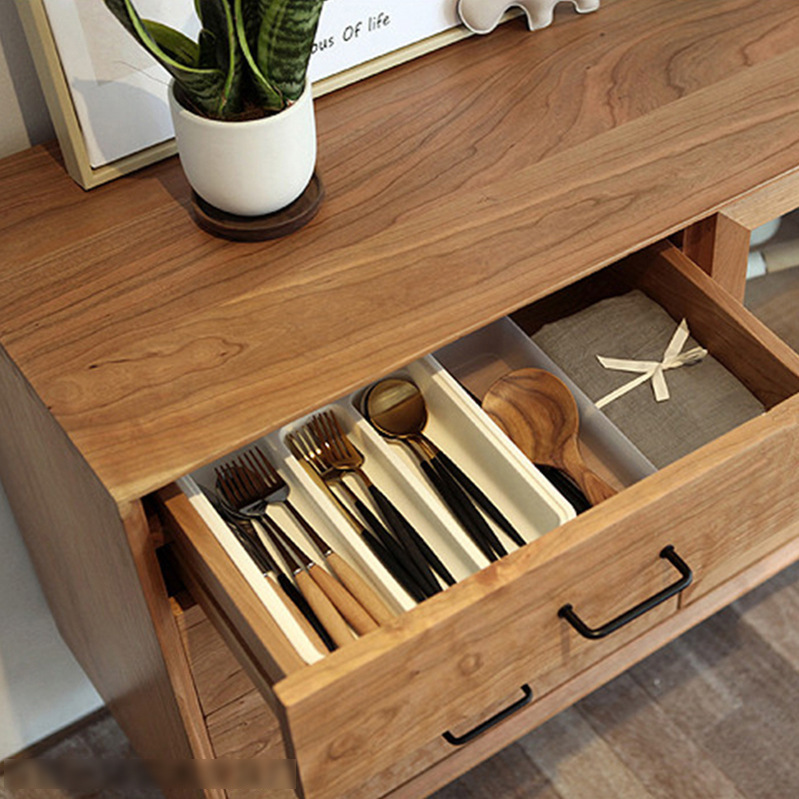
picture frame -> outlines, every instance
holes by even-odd
[[[79,185],[88,190],[177,153],[174,138],[156,142],[131,153],[99,165],[93,165],[86,136],[71,88],[71,79],[60,55],[57,39],[46,4],[49,0],[15,0],[34,61],[61,150],[67,172]],[[452,3],[453,26],[376,56],[313,83],[314,96],[318,97],[425,54],[473,35],[467,28],[458,22],[454,12],[455,0],[445,0]],[[508,17],[517,15],[511,12]]]

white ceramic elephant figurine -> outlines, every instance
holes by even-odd
[[[458,0],[458,13],[463,23],[472,31],[479,34],[490,33],[498,24],[504,13],[512,7],[520,7],[526,15],[529,29],[534,30],[546,27],[552,23],[554,8],[560,0]],[[586,13],[598,10],[601,0],[570,0],[578,13]]]

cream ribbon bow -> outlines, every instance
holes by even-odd
[[[602,366],[608,369],[630,372],[641,372],[639,376],[599,400],[595,403],[598,408],[602,408],[635,388],[651,379],[656,401],[661,402],[669,399],[669,392],[664,373],[667,370],[696,363],[704,358],[709,353],[705,348],[697,347],[682,353],[682,349],[690,335],[687,322],[684,318],[674,334],[665,351],[661,362],[638,360],[631,360],[597,357]]]

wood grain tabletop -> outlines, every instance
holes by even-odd
[[[316,220],[290,238],[264,243],[232,243],[213,238],[196,227],[189,211],[189,191],[175,158],[86,193],[66,177],[55,147],[36,148],[0,162],[0,342],[117,501],[135,499],[250,440],[697,219],[799,166],[799,8],[794,0],[720,0],[690,4],[680,0],[605,0],[600,12],[582,17],[563,7],[551,28],[530,35],[518,18],[487,37],[466,40],[317,100],[320,170],[328,195]]]

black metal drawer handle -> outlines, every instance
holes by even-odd
[[[691,584],[693,577],[692,569],[676,554],[673,546],[668,545],[660,553],[660,557],[669,561],[681,574],[681,578],[675,583],[598,628],[592,628],[586,625],[575,612],[571,604],[564,605],[558,612],[558,616],[568,621],[580,635],[590,639],[597,639],[602,638],[616,631],[645,613],[679,593]]]
[[[530,703],[533,698],[533,692],[530,685],[526,684],[520,687],[523,693],[523,697],[463,735],[458,737],[449,731],[444,732],[442,735],[447,742],[455,746],[463,745],[473,740],[491,728],[500,723]]]

